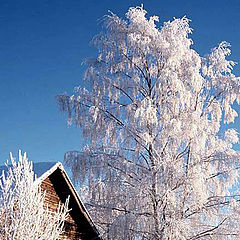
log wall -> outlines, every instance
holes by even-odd
[[[58,207],[59,202],[61,201],[57,193],[56,192],[53,184],[49,178],[48,176],[42,183],[41,187],[42,191],[46,191],[45,200],[45,201],[48,206],[50,210],[56,212]],[[83,239],[81,238],[81,234],[78,230],[77,225],[70,214],[68,218],[65,223],[64,229],[65,231],[64,232],[59,239],[64,240],[70,240]]]

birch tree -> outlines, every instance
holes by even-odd
[[[81,187],[81,194],[86,196],[87,206],[106,239],[152,239],[156,240],[239,239],[239,158],[239,153],[232,148],[238,141],[238,132],[234,129],[221,130],[221,125],[233,123],[238,114],[233,108],[233,104],[239,104],[240,100],[239,78],[232,73],[234,62],[228,59],[230,52],[230,43],[222,42],[207,55],[202,57],[193,48],[193,40],[188,36],[193,32],[186,17],[176,19],[164,23],[160,28],[158,24],[158,16],[146,17],[146,11],[141,7],[130,7],[123,19],[112,13],[104,17],[103,31],[93,38],[93,42],[98,50],[98,57],[86,61],[88,67],[84,76],[85,87],[81,84],[75,88],[73,95],[62,94],[57,97],[62,111],[68,112],[68,123],[80,126],[86,144],[81,152],[73,151],[66,153],[66,161],[72,170],[73,175]]]
[[[11,154],[11,165],[8,165],[8,170],[6,174],[3,170],[0,180],[0,239],[3,240],[56,240],[60,235],[63,232],[64,222],[68,214],[68,200],[64,205],[59,203],[58,212],[51,212],[44,203],[45,195],[41,190],[40,187],[35,180],[36,180],[33,170],[32,162],[28,161],[26,153],[22,155],[19,151],[19,158],[18,162],[14,160],[13,156]]]

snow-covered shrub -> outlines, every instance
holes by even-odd
[[[19,160],[16,162],[11,153],[10,155],[11,165],[6,164],[8,169],[5,173],[3,170],[0,179],[0,240],[56,240],[63,231],[64,222],[68,214],[68,199],[65,204],[59,204],[57,212],[51,212],[44,202],[45,197],[45,193],[41,191],[40,184],[36,181],[36,177],[33,171],[33,167],[32,162],[28,161],[26,153],[22,155],[19,151]]]

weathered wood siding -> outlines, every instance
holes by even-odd
[[[53,184],[49,178],[48,176],[42,183],[41,187],[43,191],[46,191],[45,200],[46,203],[51,211],[57,211],[58,205],[58,204],[61,200],[57,193],[56,192]],[[82,239],[81,237],[81,233],[78,231],[77,226],[77,225],[70,214],[66,222],[65,223],[65,230],[64,234],[59,238],[62,240],[69,240]]]

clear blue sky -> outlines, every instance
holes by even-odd
[[[36,162],[43,161],[62,161],[64,153],[69,150],[79,150],[82,145],[80,130],[75,127],[68,127],[66,121],[66,115],[59,112],[54,96],[64,92],[71,93],[74,86],[81,84],[82,75],[85,68],[81,63],[85,58],[96,55],[95,49],[89,45],[90,39],[102,29],[98,20],[110,10],[122,17],[129,7],[143,4],[149,15],[160,15],[160,21],[166,21],[175,17],[181,17],[185,15],[192,20],[191,26],[194,30],[192,37],[195,43],[193,47],[203,55],[224,39],[232,44],[232,57],[235,61],[240,62],[240,0],[234,0],[172,0],[164,1],[158,0],[132,1],[122,0],[118,1],[108,0],[44,0],[38,1],[26,0],[22,1],[12,0],[0,0],[0,27],[1,31],[0,44],[0,110],[1,114],[0,121],[0,166],[7,159],[10,151],[16,155],[19,148],[27,152],[30,159]],[[234,126],[238,127],[239,119]],[[235,73],[240,73],[239,69]]]

